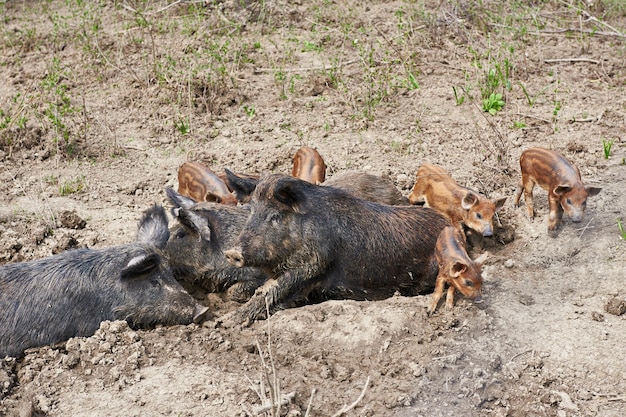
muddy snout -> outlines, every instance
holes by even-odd
[[[241,248],[237,247],[232,249],[231,249],[224,252],[224,254],[230,264],[238,268],[240,268],[244,266],[244,259],[242,253]]]

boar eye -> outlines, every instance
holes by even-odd
[[[465,280],[464,285],[467,287],[472,287],[474,286],[472,281],[468,280]]]
[[[480,213],[476,213],[476,218],[478,219],[482,219],[482,215]]]
[[[570,205],[572,204],[572,202],[570,198],[567,198],[566,201],[567,204]]]

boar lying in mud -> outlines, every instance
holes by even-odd
[[[598,187],[586,186],[582,182],[579,170],[564,157],[555,151],[541,148],[531,148],[522,152],[520,159],[521,179],[515,195],[514,205],[518,206],[523,191],[527,210],[528,218],[534,218],[533,195],[534,186],[538,185],[548,192],[549,213],[548,224],[548,231],[551,232],[557,229],[562,220],[563,211],[576,223],[581,222],[585,211],[587,198],[596,195],[602,190]]]
[[[236,246],[225,253],[231,263],[238,267],[255,266],[263,269],[277,282],[264,295],[258,294],[235,312],[221,320],[226,326],[253,321],[265,316],[267,302],[270,313],[314,300],[337,299],[376,300],[392,296],[396,291],[404,295],[414,295],[432,291],[438,270],[434,252],[438,234],[450,223],[442,216],[428,208],[409,206],[390,206],[362,200],[338,188],[313,185],[291,177],[276,174],[262,178],[251,197],[251,215],[237,239]]]
[[[166,259],[162,253],[169,236],[165,211],[161,206],[155,206],[145,213],[140,223],[137,238],[134,243],[102,249],[80,249],[67,251],[49,258],[20,263],[4,265],[0,268],[0,357],[9,356],[20,357],[27,348],[57,343],[73,337],[92,335],[104,320],[126,320],[132,327],[144,327],[159,324],[169,325],[184,324],[202,320],[207,308],[200,305],[177,283]]]
[[[323,186],[339,188],[351,194],[364,200],[391,205],[402,205],[407,203],[403,196],[392,181],[386,178],[358,171],[345,171],[334,175],[322,184]],[[258,179],[245,178],[235,174],[226,169],[227,179],[228,184],[234,191],[240,201],[245,202],[249,202],[251,196],[258,182]]]
[[[475,302],[482,302],[482,285],[481,266],[487,256],[486,252],[474,261],[469,258],[466,249],[465,234],[456,227],[449,226],[443,229],[438,238],[436,244],[435,255],[439,269],[431,304],[428,311],[430,315],[435,311],[442,296],[446,283],[449,287],[446,298],[446,308],[453,309],[455,289]]]
[[[409,202],[414,205],[423,199],[427,206],[449,218],[453,225],[461,229],[463,224],[484,236],[492,236],[494,231],[493,222],[494,213],[503,207],[506,198],[499,199],[494,202],[473,191],[458,184],[443,168],[430,164],[424,164],[417,170],[415,186],[409,196]]]
[[[326,171],[326,166],[324,161],[318,151],[310,147],[301,147],[296,153],[293,160],[292,176],[311,183],[314,184],[320,184],[325,181]]]
[[[197,202],[210,201],[230,205],[237,205],[237,198],[228,188],[224,181],[210,169],[199,163],[191,161],[187,161],[181,165],[178,171],[178,181],[179,185],[178,189],[180,194],[190,198]]]

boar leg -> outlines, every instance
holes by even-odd
[[[532,219],[534,216],[534,210],[533,191],[535,183],[532,179],[522,176],[522,184],[527,212],[528,219]]]
[[[514,199],[514,204],[513,202],[514,207],[518,207],[521,197],[523,190],[523,182],[520,178],[520,180],[516,189],[516,191]]]
[[[449,311],[453,308],[454,304],[454,296],[456,288],[452,285],[450,285],[447,292],[446,299],[446,307]]]
[[[285,271],[282,276],[277,279],[277,283],[273,286],[264,294],[255,295],[244,305],[234,312],[232,316],[228,315],[222,320],[220,320],[225,327],[231,327],[238,324],[250,325],[253,321],[267,317],[267,311],[271,315],[276,311],[280,309],[290,307],[293,302],[306,298],[313,290],[320,285],[320,280],[312,280],[310,276],[311,271],[306,268]]]
[[[430,306],[427,311],[429,315],[433,314],[437,307],[440,299],[442,297],[446,281],[443,276],[439,276],[436,280],[435,289],[432,295],[432,300]]]
[[[563,211],[558,196],[549,196],[548,201],[549,199],[549,210],[548,227],[548,231],[555,231],[558,227],[562,219]]]

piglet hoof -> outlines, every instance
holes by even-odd
[[[205,306],[198,304],[197,304],[194,309],[193,318],[193,322],[197,324],[204,322],[207,318],[209,310],[209,308]]]

